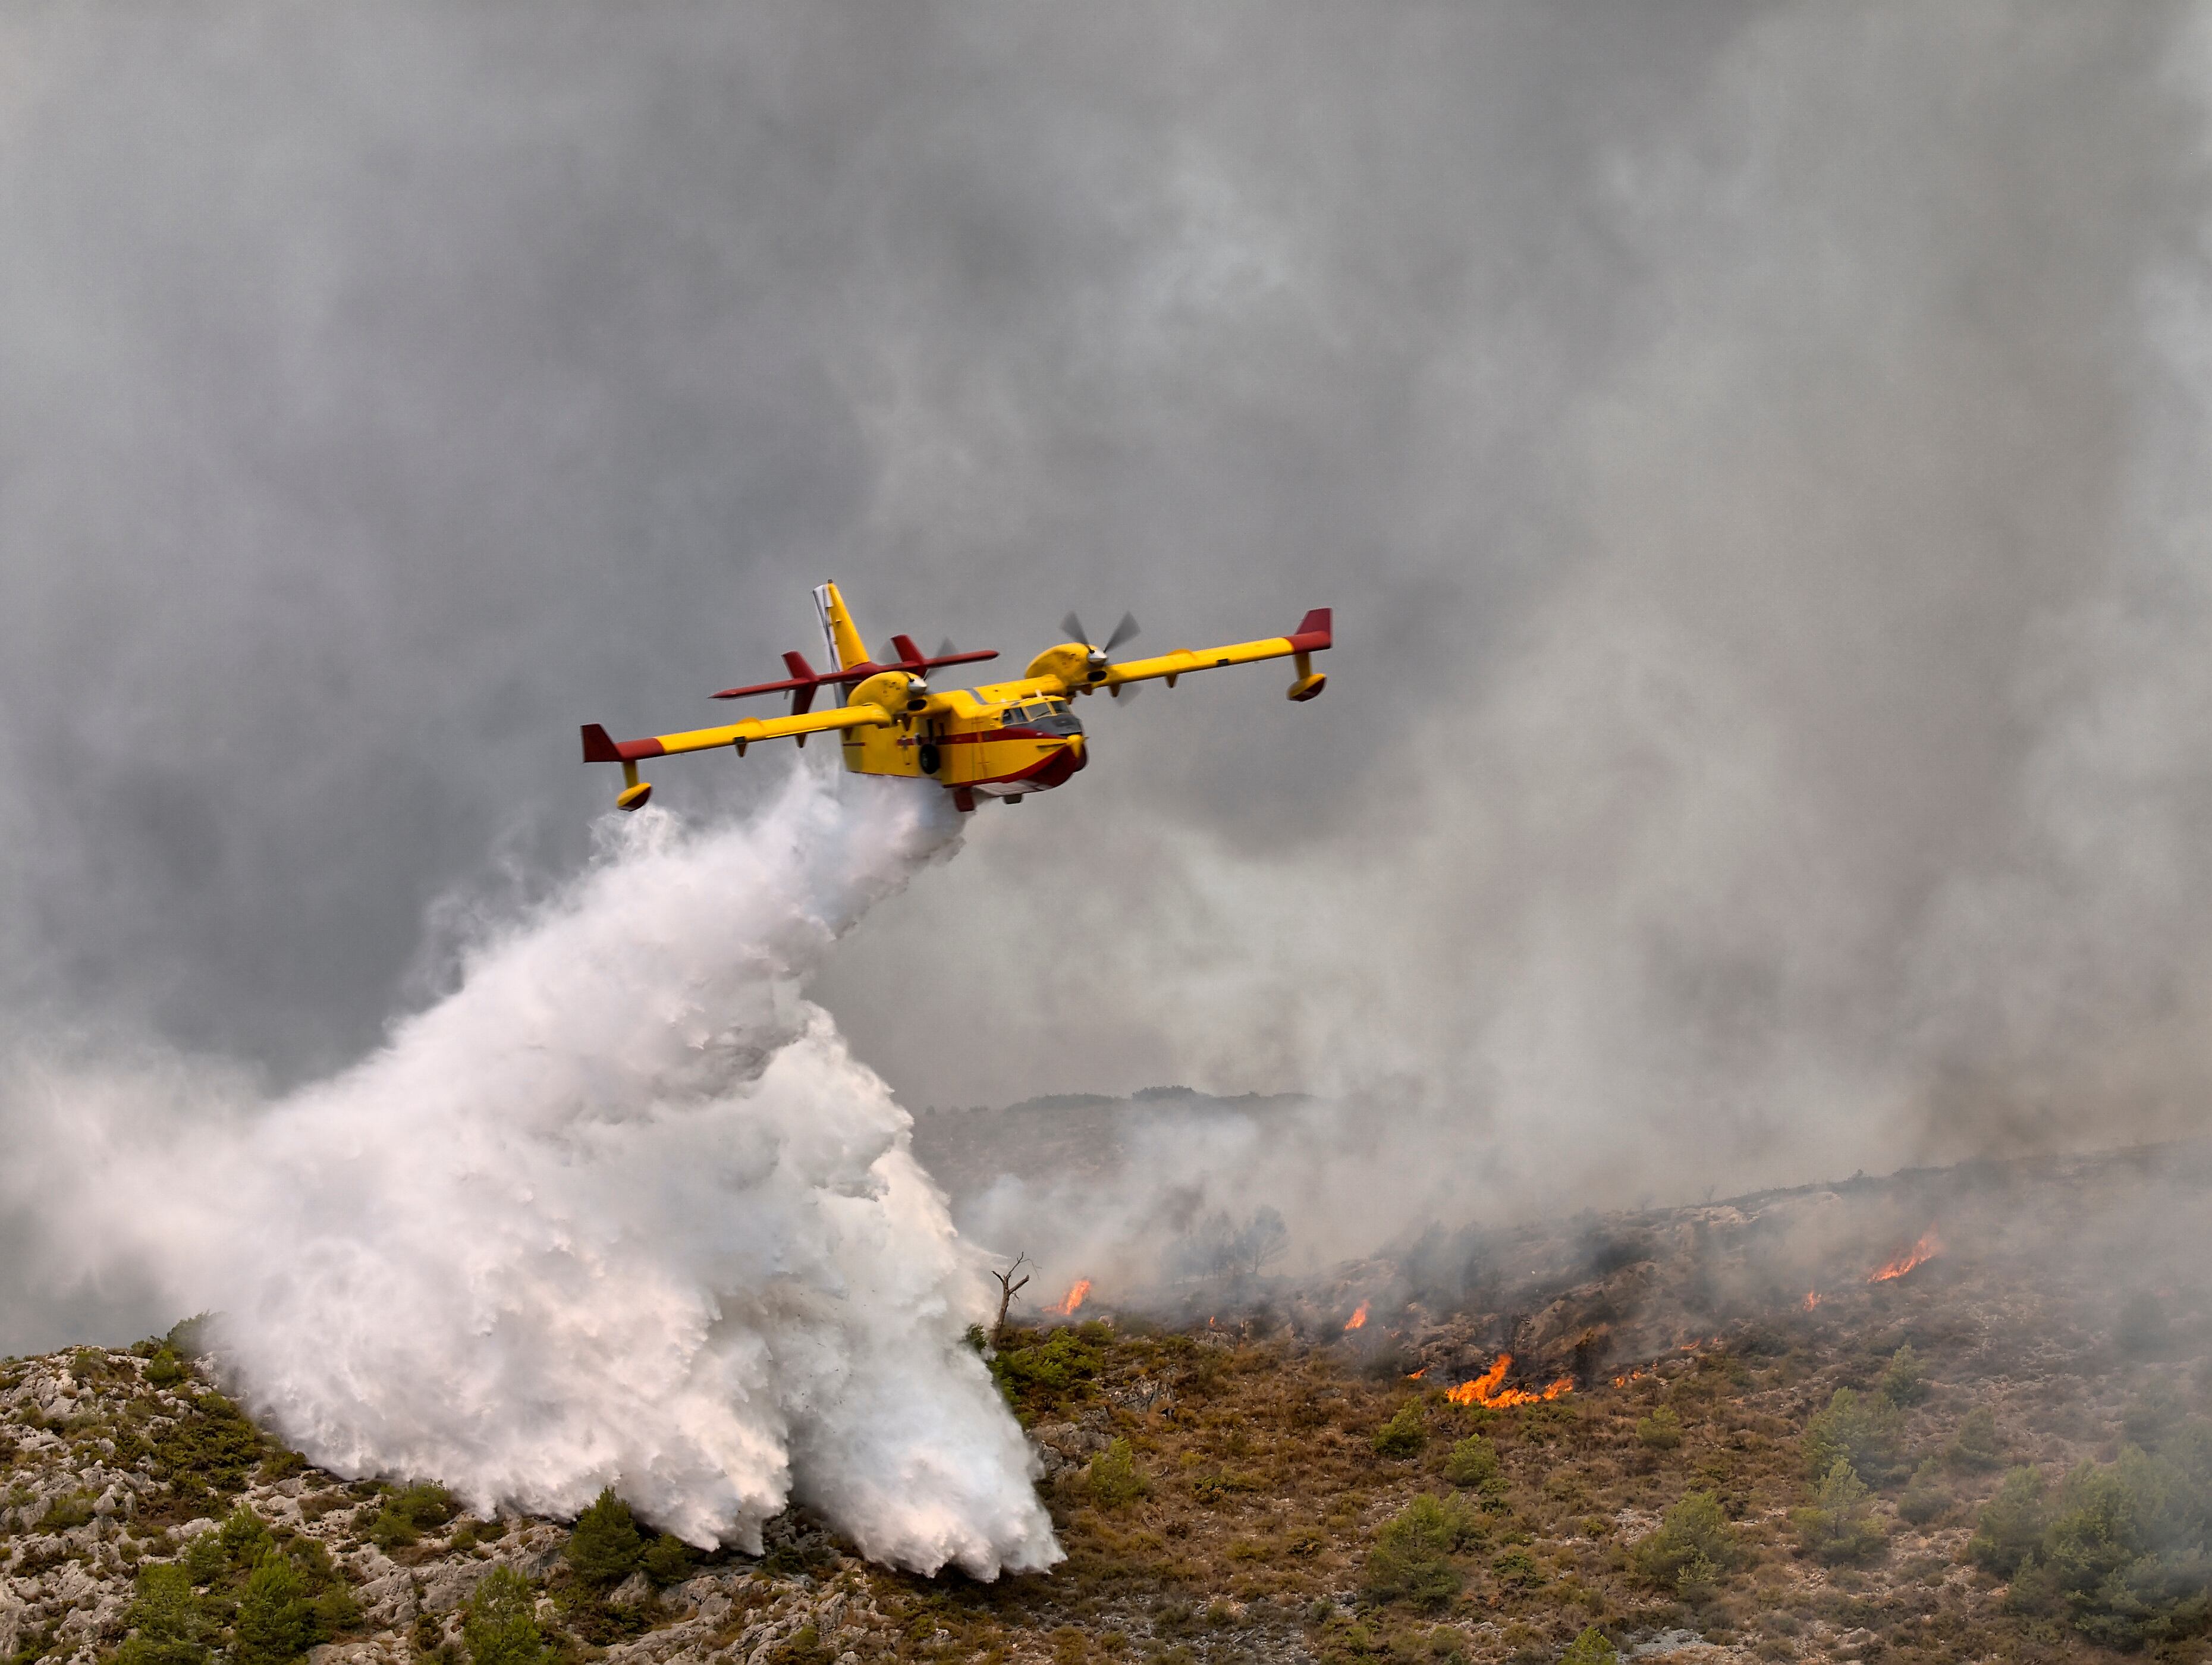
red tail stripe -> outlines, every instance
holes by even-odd
[[[657,738],[622,741],[614,741],[602,725],[582,725],[583,760],[587,763],[633,762],[646,758],[665,755],[665,749]]]
[[[1332,608],[1322,608],[1309,611],[1297,629],[1288,637],[1295,652],[1312,652],[1330,648],[1333,640]]]

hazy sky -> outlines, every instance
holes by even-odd
[[[1595,1187],[1784,1176],[2045,1138],[2098,1142],[2201,1123],[2212,981],[2212,324],[2205,16],[2169,6],[1654,4],[226,4],[167,11],[73,0],[0,15],[0,942],[16,1023],[167,1042],[295,1081],[349,1060],[438,984],[456,922],[571,872],[612,786],[576,761],[580,720],[645,733],[721,720],[704,695],[815,645],[806,587],[838,578],[867,633],[1000,647],[1017,669],[1074,605],[1099,629],[1133,608],[1148,651],[1281,631],[1318,605],[1338,610],[1327,697],[1291,707],[1273,665],[1088,705],[1094,761],[1066,789],[976,816],[964,852],[865,923],[817,992],[913,1106],[1151,1085],[1342,1092],[1470,1150],[1504,1141]],[[664,765],[659,799],[695,813],[741,803],[786,764],[761,749]]]

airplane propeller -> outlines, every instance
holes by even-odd
[[[1139,627],[1133,614],[1126,612],[1103,645],[1092,645],[1078,615],[1072,611],[1062,620],[1062,628],[1073,640],[1085,645],[1087,648],[1087,661],[1094,675],[1107,667],[1113,649],[1139,634]],[[1132,684],[1125,689],[1118,684],[1108,691],[1118,699],[1126,693],[1133,697],[1138,685]]]
[[[927,665],[912,673],[908,691],[910,697],[926,697],[930,692]],[[941,641],[932,659],[939,660],[952,657],[957,652],[952,639],[948,636]]]

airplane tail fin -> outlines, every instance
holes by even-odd
[[[834,582],[826,582],[812,591],[829,655],[838,670],[845,670],[868,662],[870,656],[860,633],[855,627]]]

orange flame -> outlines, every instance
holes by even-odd
[[[1904,1252],[1869,1274],[1867,1281],[1870,1283],[1892,1280],[1901,1278],[1924,1262],[1942,1254],[1944,1249],[1937,1227],[1932,1224],[1910,1250]]]
[[[1092,1286],[1092,1280],[1086,1278],[1079,1279],[1069,1290],[1062,1303],[1048,1310],[1060,1316],[1072,1316],[1080,1308]]]
[[[1344,1327],[1346,1332],[1356,1330],[1364,1326],[1369,1316],[1370,1303],[1364,1299]]]
[[[1803,1310],[1809,1312],[1817,1309],[1821,1301],[1821,1297],[1816,1289],[1807,1291],[1802,1302]]]
[[[1635,1381],[1642,1378],[1648,1374],[1647,1370],[1640,1367],[1630,1370],[1612,1379],[1612,1385],[1616,1388],[1623,1388]]]
[[[1410,1381],[1421,1379],[1425,1375],[1427,1367],[1425,1366],[1407,1375],[1406,1379]]]
[[[1456,1405],[1474,1404],[1492,1408],[1508,1408],[1554,1400],[1574,1390],[1572,1376],[1563,1376],[1537,1392],[1503,1388],[1503,1383],[1514,1357],[1509,1352],[1501,1354],[1482,1376],[1447,1390],[1447,1400]]]

